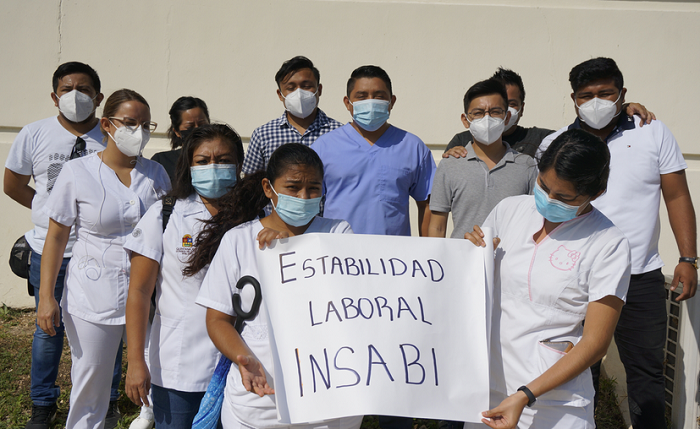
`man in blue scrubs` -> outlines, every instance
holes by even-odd
[[[434,174],[436,167],[431,152],[419,138],[386,122],[396,101],[389,76],[381,67],[367,65],[354,70],[347,84],[347,94],[343,102],[353,117],[353,121],[320,137],[311,147],[318,153],[324,164],[324,179],[325,201],[323,217],[345,219],[350,223],[355,233],[368,234],[410,236],[409,207],[409,195],[417,202],[419,232],[422,237],[427,235],[430,214],[428,204]]]

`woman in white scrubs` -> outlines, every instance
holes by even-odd
[[[60,314],[57,302],[53,297],[53,289],[71,227],[75,225],[77,240],[68,266],[62,303],[64,323],[72,354],[70,409],[66,424],[69,428],[97,428],[102,426],[108,408],[113,367],[121,340],[125,335],[125,313],[130,265],[123,244],[147,209],[170,189],[170,181],[161,165],[141,157],[142,151],[156,125],[151,119],[148,103],[140,94],[127,89],[115,91],[107,100],[100,123],[108,147],[103,151],[65,163],[48,200],[46,209],[50,218],[46,244],[42,258],[40,299],[37,314],[38,323],[49,335],[55,335],[54,326],[58,326]]]
[[[194,241],[206,223],[219,212],[219,199],[233,187],[239,178],[244,152],[240,136],[226,124],[202,125],[193,130],[184,143],[183,154],[178,161],[173,189],[164,200],[153,205],[139,223],[124,247],[131,252],[132,271],[126,310],[129,367],[126,382],[126,394],[138,405],[146,405],[149,386],[152,390],[156,428],[190,428],[220,355],[207,334],[205,321],[206,309],[194,303],[208,267],[191,276],[184,276],[182,271],[194,249]],[[151,330],[148,354],[150,372],[144,355],[150,306],[154,287],[156,291],[156,311]],[[175,201],[164,231],[164,201]]]
[[[554,141],[538,162],[539,173],[534,196],[520,196],[505,199],[490,213],[483,226],[493,229],[495,245],[500,238],[495,264],[495,303],[492,337],[492,404],[499,404],[483,414],[485,424],[494,428],[594,428],[593,403],[594,392],[589,367],[605,355],[625,299],[630,277],[630,261],[629,244],[619,229],[591,204],[606,190],[610,156],[607,146],[598,137],[578,129],[565,132]],[[478,245],[484,245],[482,229],[475,227],[475,231],[464,236]]]
[[[233,362],[227,377],[220,421],[226,429],[241,429],[279,427],[271,373],[273,364],[268,335],[267,316],[263,305],[256,317],[247,320],[240,335],[234,327],[236,316],[232,303],[232,294],[240,293],[243,309],[251,308],[254,294],[251,287],[245,287],[242,291],[236,288],[237,281],[247,275],[260,279],[256,263],[256,255],[268,240],[259,235],[264,228],[288,236],[306,233],[352,233],[350,226],[346,221],[317,217],[322,194],[323,164],[317,154],[305,145],[293,143],[281,146],[272,154],[266,172],[259,172],[247,177],[222,199],[221,210],[214,220],[198,237],[194,258],[186,271],[194,275],[211,262],[196,302],[207,308],[206,323],[210,337],[219,350]],[[326,421],[292,426],[306,428],[358,429],[361,423],[362,415]],[[261,219],[255,217],[271,200],[273,207],[272,214]]]

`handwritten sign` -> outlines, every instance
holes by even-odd
[[[279,242],[272,248],[260,253],[258,261],[264,300],[270,319],[278,416],[282,423],[298,423],[355,415],[389,415],[476,422],[480,421],[480,412],[489,408],[488,336],[491,295],[487,272],[493,249],[478,248],[466,240],[337,234],[308,234]]]

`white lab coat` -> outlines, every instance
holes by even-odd
[[[220,354],[208,336],[205,318],[207,309],[194,303],[208,267],[193,276],[183,276],[182,271],[187,265],[188,258],[194,251],[194,244],[206,221],[212,217],[199,196],[195,193],[186,198],[177,200],[164,233],[162,226],[162,201],[155,203],[140,221],[125,243],[125,249],[138,253],[159,263],[160,267],[156,283],[156,311],[151,330],[149,351],[151,382],[160,387],[188,392],[202,392],[206,390],[219,358]]]

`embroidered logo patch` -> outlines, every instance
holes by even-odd
[[[182,238],[182,247],[186,248],[190,248],[193,247],[193,239],[191,235],[189,234],[185,234]]]
[[[138,237],[140,236],[142,232],[140,228],[137,228],[133,230],[132,234],[134,237]]]
[[[580,252],[573,250],[567,249],[564,245],[560,245],[550,256],[550,262],[554,268],[564,271],[569,271],[573,269],[576,263],[580,257]]]

